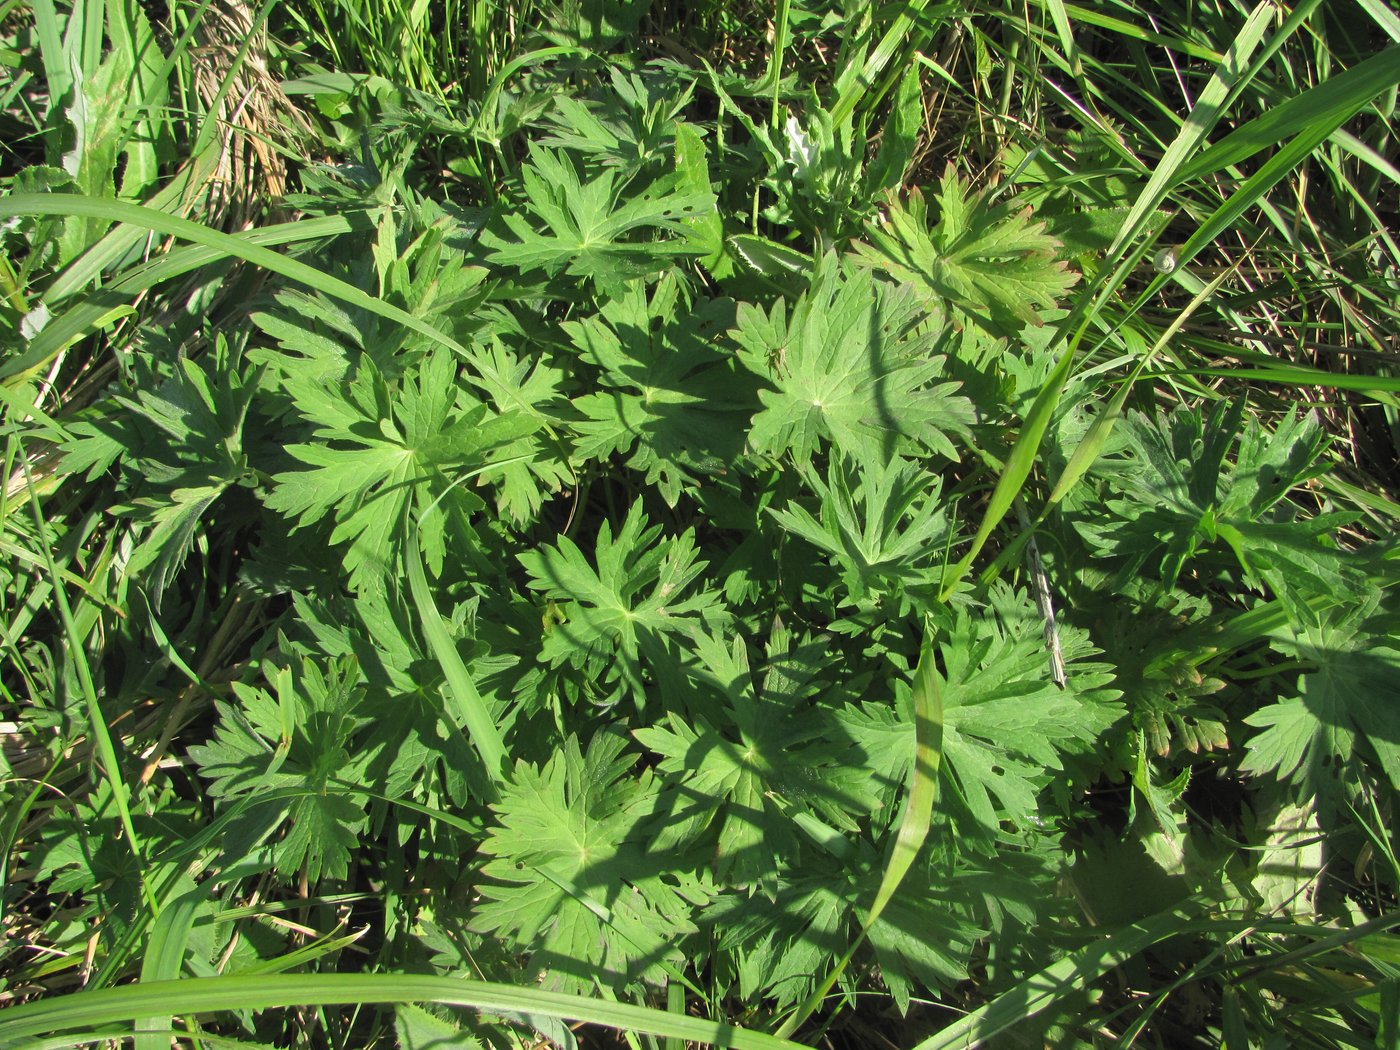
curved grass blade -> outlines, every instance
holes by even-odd
[[[51,537],[37,500],[29,500],[42,555],[52,583],[55,604],[82,694],[95,747],[119,817],[122,829],[133,856],[144,900],[152,914],[158,914],[159,908],[147,879],[146,858],[131,816],[128,786],[123,777],[112,737],[99,701],[85,646],[85,637],[77,626],[53,552]],[[32,489],[34,484],[26,457],[21,444],[20,459],[27,485]]]
[[[67,1030],[100,1028],[157,1013],[179,1015],[230,1010],[258,1010],[293,1007],[409,1003],[432,1003],[470,1008],[495,1015],[533,1015],[594,1024],[620,1030],[741,1050],[803,1050],[798,1043],[722,1023],[643,1007],[542,990],[449,977],[400,974],[283,974],[274,976],[229,976],[136,984],[70,994],[16,1006],[0,1014],[0,1048],[17,1048]]]
[[[1075,342],[1070,342],[1034,401],[1026,417],[1020,433],[990,498],[989,503],[970,548],[944,581],[940,594],[940,601],[946,601],[966,573],[994,529],[1010,510],[1031,472],[1042,440],[1070,374],[1075,354]]]
[[[826,977],[778,1029],[777,1036],[785,1039],[818,1008],[896,892],[926,839],[930,825],[941,762],[943,730],[943,709],[940,680],[936,667],[931,633],[927,628],[921,654],[914,675],[912,694],[915,723],[915,757],[910,769],[905,809],[879,887],[859,933]]]
[[[489,783],[493,786],[503,780],[505,764],[505,749],[501,735],[462,659],[434,601],[427,581],[417,535],[417,528],[410,525],[408,529],[405,559],[411,597],[417,609],[423,633],[440,665],[447,680],[447,693],[466,732],[486,768]]]
[[[41,368],[70,345],[106,324],[114,312],[126,309],[129,302],[141,292],[226,257],[228,252],[202,245],[185,245],[122,273],[54,317],[33,339],[24,353],[0,365],[0,381]],[[347,215],[327,216],[262,227],[229,235],[254,245],[269,246],[314,240],[370,228],[369,218],[361,212]],[[55,285],[71,271],[86,262],[88,255],[84,255],[59,277]],[[54,291],[52,286],[43,296],[46,304]],[[115,233],[127,228],[117,227]]]
[[[1330,138],[1337,128],[1365,108],[1376,97],[1400,83],[1400,45],[1394,45],[1295,98],[1312,100],[1313,105],[1293,110],[1284,130],[1298,129],[1296,134],[1273,154],[1223,203],[1203,221],[1177,252],[1177,271],[1264,198],[1265,194]],[[1160,273],[1138,295],[1132,313],[1149,301],[1171,277]],[[1231,145],[1231,140],[1257,127],[1263,116],[1242,127],[1207,153]],[[1249,134],[1243,142],[1261,148],[1271,142],[1259,143]],[[1267,126],[1276,132],[1280,127],[1272,122]],[[1318,95],[1324,88],[1330,89],[1325,95]]]
[[[1068,955],[1035,974],[992,1001],[917,1045],[913,1050],[969,1050],[1051,1008],[1060,998],[1080,994],[1088,983],[1155,944],[1185,932],[1202,907],[1198,901],[1191,900],[1126,927]]]
[[[1153,210],[1163,201],[1172,186],[1184,181],[1183,171],[1190,168],[1187,159],[1207,137],[1223,115],[1225,104],[1240,81],[1250,57],[1261,41],[1275,11],[1274,4],[1266,2],[1256,5],[1199,97],[1176,137],[1168,147],[1137,200],[1108,251],[1109,258],[1116,258],[1121,248],[1141,231]]]
[[[1369,102],[1400,80],[1400,45],[1393,45],[1267,110],[1197,155],[1176,173],[1175,179],[1178,183],[1200,178],[1241,162],[1261,151],[1300,134],[1318,135],[1318,143],[1324,141]]]
[[[0,199],[0,219],[17,216],[69,216],[99,218],[149,229],[214,249],[222,256],[234,257],[308,286],[312,289],[400,324],[445,346],[464,357],[469,357],[467,349],[431,324],[344,281],[264,247],[180,217],[128,202],[60,193],[16,193]]]

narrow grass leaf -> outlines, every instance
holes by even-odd
[[[227,257],[229,253],[217,248],[188,244],[114,277],[102,287],[55,316],[30,342],[26,351],[0,365],[0,381],[41,368],[73,343],[108,324],[113,315],[127,311],[127,304],[139,293]],[[347,215],[328,216],[259,228],[229,235],[253,245],[269,246],[309,241],[367,229],[370,225],[368,217],[361,212]],[[83,267],[89,255],[83,255],[57,279],[62,282],[75,267]],[[130,228],[118,226],[116,233]],[[75,281],[87,275],[85,269]]]
[[[1182,183],[1200,178],[1241,162],[1294,136],[1305,136],[1318,145],[1384,91],[1400,81],[1400,45],[1393,45],[1270,109],[1203,151],[1176,173],[1176,183]]]
[[[1318,87],[1326,87],[1347,76],[1345,102],[1331,95],[1325,110],[1326,118],[1304,125],[1301,131],[1276,152],[1197,228],[1178,252],[1178,269],[1232,226],[1248,210],[1261,202],[1267,192],[1332,135],[1336,128],[1366,107],[1378,94],[1400,83],[1400,46],[1393,46]],[[1146,303],[1170,279],[1170,275],[1158,274],[1140,293],[1136,305]],[[1366,67],[1365,75],[1348,76],[1356,73]]]
[[[1167,148],[1125,220],[1108,252],[1110,258],[1116,257],[1125,244],[1138,234],[1171,188],[1183,181],[1188,158],[1206,138],[1222,117],[1224,104],[1244,72],[1250,56],[1261,41],[1275,11],[1273,3],[1263,2],[1255,7],[1220,62],[1175,138]]]
[[[1181,934],[1184,926],[1200,912],[1201,904],[1192,900],[1128,926],[1068,955],[1025,980],[997,998],[917,1045],[913,1050],[970,1050],[1038,1015],[1062,998],[1081,994],[1089,983],[1155,944]]]
[[[1374,19],[1379,27],[1396,43],[1400,43],[1400,17],[1393,8],[1389,6],[1381,0],[1357,0],[1358,4]]]
[[[208,889],[197,887],[183,894],[163,909],[152,925],[142,963],[140,980],[144,983],[175,980],[180,977],[188,944],[199,906],[208,896]],[[140,1032],[134,1042],[135,1050],[159,1050],[170,1045],[172,1018],[168,1013],[137,1020],[136,1027]]]
[[[1185,374],[1229,378],[1250,382],[1264,382],[1296,387],[1319,387],[1354,391],[1372,395],[1375,400],[1390,405],[1397,404],[1390,394],[1400,394],[1400,376],[1372,375],[1332,372],[1300,364],[1282,364],[1275,366],[1256,368],[1193,368],[1189,370],[1172,370],[1153,374],[1163,376]]]
[[[925,639],[914,675],[912,694],[915,723],[915,757],[911,765],[905,806],[897,833],[873,902],[858,934],[828,974],[776,1032],[778,1038],[786,1038],[819,1007],[897,891],[928,835],[936,793],[942,754],[943,714],[941,686],[935,662],[932,631],[926,627]]]
[[[405,561],[411,596],[418,613],[421,628],[447,680],[447,696],[486,768],[489,782],[494,785],[503,779],[505,764],[505,748],[499,731],[464,663],[434,601],[427,581],[415,528],[409,527]]]
[[[877,80],[897,53],[903,49],[914,50],[929,31],[928,23],[934,16],[922,17],[929,0],[906,0],[878,43],[859,66],[852,65],[838,81],[836,100],[831,109],[831,124],[838,127],[863,104],[867,109],[878,104],[884,92],[874,92]],[[950,10],[954,5],[941,5]]]
[[[991,496],[978,530],[968,551],[945,579],[940,594],[940,601],[946,601],[968,570],[995,528],[1010,510],[1031,472],[1043,437],[1059,401],[1071,371],[1076,347],[1071,343],[1066,348],[1033,403]]]
[[[98,698],[85,647],[86,636],[78,628],[54,557],[50,534],[37,500],[30,500],[30,505],[43,557],[51,580],[60,622],[84,701],[91,731],[104,775],[108,783],[124,834],[135,861],[143,896],[152,913],[159,910],[146,878],[146,859],[131,817],[128,789],[122,774],[113,740]],[[20,450],[21,463],[27,484],[34,485],[22,446]]]
[[[10,1008],[0,1016],[0,1047],[17,1050],[32,1040],[50,1037],[65,1030],[106,1026],[157,1013],[174,1015],[312,1006],[342,1006],[405,1003],[431,1003],[469,1008],[493,1015],[533,1015],[599,1025],[621,1031],[668,1037],[737,1050],[802,1050],[801,1044],[720,1022],[674,1014],[667,1011],[561,993],[450,977],[400,974],[283,974],[274,976],[226,976],[130,985],[58,996]]]
[[[324,294],[398,323],[451,349],[464,357],[470,357],[466,348],[432,325],[348,283],[305,264],[253,243],[182,218],[129,202],[92,198],[73,194],[19,193],[0,198],[0,219],[16,216],[72,216],[98,218],[139,226],[214,249],[222,256],[235,257],[305,285]]]
[[[1223,57],[1221,53],[1199,43],[1177,36],[1171,36],[1145,28],[1142,23],[1128,21],[1108,15],[1101,9],[1064,4],[1065,14],[1075,22],[1108,30],[1120,36],[1146,44],[1151,44],[1195,58],[1216,63],[1220,62]]]

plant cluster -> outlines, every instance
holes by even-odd
[[[0,371],[7,485],[0,502],[4,888],[0,972],[0,1046],[62,1031],[75,1041],[134,1036],[138,1045],[511,1046],[576,1040],[566,1018],[613,1024],[637,1045],[783,1046],[824,1033],[952,1047],[997,1037],[1087,1047],[1148,1033],[1162,1045],[1381,1045],[1396,1034],[1396,859],[1389,828],[1400,780],[1394,487],[1347,426],[1395,412],[1392,375],[1319,366],[1277,340],[1279,287],[1241,289],[1242,260],[1209,256],[1250,221],[1312,221],[1276,187],[1313,151],[1336,148],[1400,177],[1367,138],[1400,80],[1394,50],[1340,49],[1346,69],[1293,90],[1261,70],[1331,24],[1315,3],[1284,16],[1213,13],[1199,31],[1165,34],[1097,8],[1074,16],[1148,54],[1181,55],[1195,108],[1149,165],[1099,87],[1126,73],[1076,44],[1062,4],[1024,38],[999,4],[959,15],[917,3],[898,16],[780,3],[767,71],[654,49],[643,4],[564,5],[520,51],[464,60],[403,14],[361,10],[349,36],[328,30],[350,6],[265,7],[248,23],[263,82],[233,49],[220,92],[170,99],[198,14],[36,3],[5,46],[15,69],[5,120],[33,122],[36,155],[7,154]],[[1040,142],[1019,129],[986,154],[970,119],[959,150],[940,143],[928,114],[964,62],[977,110],[995,68],[1020,75],[1034,54],[1086,88],[1081,126]],[[1372,227],[1356,279],[1294,280],[1344,315],[1400,281],[1400,251]],[[309,104],[277,133],[218,138],[230,84]],[[231,149],[250,171],[285,171],[289,192],[265,203],[229,184]],[[844,40],[834,78],[803,88],[782,64]],[[443,13],[463,41],[515,40],[516,28]],[[690,40],[714,48],[738,27],[697,7]],[[233,200],[259,223],[222,229],[200,206]],[[317,23],[311,50],[287,50],[276,33]],[[1150,261],[1175,224],[1186,229],[1169,266]],[[396,77],[391,58],[409,40],[425,41]]]

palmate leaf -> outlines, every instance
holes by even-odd
[[[965,834],[978,830],[994,836],[1003,823],[1022,828],[1036,821],[1040,791],[1062,767],[1062,753],[1079,750],[1102,734],[1121,714],[1106,666],[1086,660],[1094,651],[1082,633],[1061,625],[1061,638],[1068,676],[1067,688],[1059,689],[1050,677],[1041,624],[1033,603],[1024,594],[999,586],[992,591],[995,614],[958,612],[947,627],[941,649],[945,669],[943,763],[955,797],[973,821],[959,830]]]
[[[1315,414],[1285,416],[1272,433],[1252,416],[1246,419],[1244,401],[1218,403],[1207,418],[1199,409],[1181,409],[1151,418],[1139,413],[1128,414],[1118,428],[1124,456],[1104,458],[1097,469],[1114,492],[1105,502],[1111,515],[1077,522],[1077,527],[1100,553],[1122,558],[1125,580],[1149,563],[1172,586],[1190,561],[1212,547],[1229,549],[1250,583],[1273,590],[1300,623],[1314,618],[1305,597],[1310,593],[1364,592],[1370,588],[1358,562],[1337,549],[1330,535],[1351,518],[1337,513],[1303,519],[1285,499],[1289,492],[1326,469],[1321,457],[1328,443]]]
[[[590,278],[610,287],[664,268],[678,255],[699,253],[688,237],[684,220],[714,206],[712,193],[677,190],[674,174],[640,186],[622,182],[612,170],[602,170],[583,179],[570,154],[535,146],[521,172],[521,193],[518,205],[501,215],[504,233],[488,228],[480,240],[490,251],[491,261],[527,272],[534,270]],[[656,240],[658,232],[675,234],[671,240]]]
[[[474,911],[472,927],[479,932],[493,933],[516,951],[529,954],[533,968],[545,973],[545,987],[570,992],[591,991],[597,982],[618,993],[639,980],[660,981],[668,963],[682,961],[681,938],[697,929],[690,916],[713,896],[713,890],[679,863],[676,854],[650,850],[645,830],[655,806],[656,784],[650,772],[633,773],[637,756],[624,754],[626,737],[606,731],[596,735],[585,752],[573,735],[542,770],[520,761],[494,808],[498,818],[480,849],[492,859],[481,871],[486,880],[477,887],[484,900]]]
[[[821,853],[775,882],[771,896],[732,893],[715,902],[704,918],[715,926],[720,951],[734,958],[740,997],[750,1002],[761,995],[772,1000],[780,1012],[809,997],[832,960],[848,947],[880,876],[879,856],[868,843],[856,842],[854,855],[840,862]],[[974,916],[978,890],[970,880],[951,879],[928,864],[919,864],[870,930],[867,943],[878,961],[882,976],[901,1009],[907,1009],[912,994],[948,987],[966,978],[975,943],[984,933]],[[1011,881],[1004,877],[994,882],[984,878],[981,885],[995,893]],[[841,988],[853,991],[856,982],[847,976],[841,978]]]
[[[363,696],[354,660],[331,661],[324,669],[307,659],[294,667],[275,670],[270,678],[275,694],[259,687],[234,683],[235,702],[219,702],[220,721],[208,743],[190,748],[190,756],[203,776],[210,780],[209,794],[225,803],[248,800],[225,833],[225,847],[234,855],[239,846],[247,850],[271,830],[284,826],[285,836],[273,847],[277,870],[288,879],[304,869],[308,880],[345,877],[366,818],[363,806],[345,794],[326,790],[336,781],[356,782],[364,776],[367,755],[351,751],[351,738],[362,722],[355,712]],[[303,789],[262,803],[257,797],[279,789]]]
[[[642,656],[654,654],[664,635],[693,635],[704,623],[724,620],[717,593],[705,588],[686,597],[685,593],[707,565],[698,559],[693,530],[660,542],[661,526],[648,527],[639,499],[614,537],[611,524],[604,521],[597,536],[595,567],[572,540],[562,536],[557,543],[519,556],[530,577],[529,586],[562,604],[562,621],[548,626],[541,655],[552,664],[570,663],[577,667],[595,665],[643,706],[646,686],[642,671]]]
[[[958,453],[948,434],[962,432],[973,417],[969,402],[953,394],[956,384],[934,382],[943,377],[943,359],[930,356],[930,341],[915,331],[924,314],[911,294],[876,283],[868,272],[841,264],[833,252],[819,263],[810,289],[794,305],[790,320],[781,299],[769,314],[747,303],[740,307],[735,335],[741,347],[739,361],[774,387],[758,394],[764,408],[754,416],[747,443],[753,452],[777,457],[789,453],[799,465],[807,464],[825,441],[860,461],[890,457],[898,452],[937,453],[955,461]]]
[[[1246,718],[1246,723],[1262,730],[1249,741],[1242,769],[1258,774],[1272,775],[1300,786],[1307,799],[1319,794],[1333,795],[1348,783],[1358,783],[1345,772],[1358,753],[1357,742],[1364,741],[1361,753],[1374,758],[1394,789],[1400,790],[1400,646],[1396,645],[1393,619],[1377,615],[1379,597],[1373,593],[1360,604],[1345,604],[1324,612],[1315,622],[1276,634],[1272,644],[1282,652],[1313,667],[1298,679],[1298,696],[1265,707]]]
[[[1077,281],[1078,275],[1056,258],[1060,243],[1047,233],[1043,224],[1029,218],[1029,209],[1017,211],[1012,203],[989,204],[986,195],[973,192],[949,166],[937,192],[938,214],[932,222],[923,195],[915,188],[903,204],[891,198],[884,222],[867,224],[868,242],[855,245],[861,261],[912,288],[930,309],[940,312],[947,306],[971,316],[999,334],[1012,334],[1026,324],[1042,324],[1037,309],[1053,309],[1062,295]]]
[[[538,428],[501,447],[492,465],[482,471],[483,480],[496,485],[498,509],[503,516],[522,526],[534,520],[545,501],[577,478],[564,443],[552,432],[567,404],[563,391],[564,373],[543,356],[529,357],[513,353],[500,339],[492,339],[476,346],[471,362],[477,374],[476,382],[501,414],[516,413],[534,421]]]
[[[392,391],[380,378],[369,358],[362,358],[356,377],[347,385],[319,382],[309,378],[290,378],[285,385],[303,418],[314,425],[317,442],[292,445],[287,452],[310,468],[283,472],[274,477],[274,485],[265,502],[270,509],[298,518],[297,528],[312,524],[334,511],[336,523],[330,542],[350,541],[344,562],[353,588],[380,587],[401,545],[406,508],[415,503],[420,511],[448,485],[447,473],[485,464],[493,451],[536,430],[540,420],[515,412],[494,416],[456,381],[457,367],[451,353],[439,350],[431,354]],[[444,554],[442,515],[427,515],[422,524],[425,553],[439,572]],[[456,486],[452,497],[468,510],[481,507],[480,501]]]
[[[586,100],[557,94],[542,121],[549,130],[540,140],[542,145],[565,149],[586,158],[591,166],[613,169],[628,177],[667,161],[678,137],[685,133],[699,135],[693,127],[678,120],[694,95],[694,83],[682,85],[627,74],[614,66],[610,71],[610,87],[599,100]]]
[[[136,494],[128,505],[114,508],[149,526],[127,562],[127,572],[144,577],[154,606],[159,609],[165,590],[185,560],[200,529],[223,494],[251,474],[243,433],[244,421],[256,391],[256,383],[241,366],[239,358],[220,335],[211,354],[198,361],[181,358],[177,371],[163,382],[114,400],[130,414],[124,417],[116,413],[73,423],[63,468],[74,472],[85,470],[93,477],[120,456]]]
[[[640,282],[631,283],[620,296],[606,301],[597,315],[562,325],[585,359],[600,370],[591,392],[573,402],[585,418],[575,426],[578,456],[585,460],[602,458],[614,452],[629,453],[628,467],[645,472],[645,483],[657,485],[667,502],[674,507],[684,486],[695,486],[697,476],[724,471],[742,451],[744,423],[753,406],[746,374],[739,374],[714,345],[732,319],[733,305],[720,300],[693,306],[679,276],[672,270],[657,283],[650,295]]]
[[[752,675],[743,638],[735,638],[730,646],[708,633],[695,639],[698,685],[722,697],[727,710],[686,718],[671,713],[662,725],[635,730],[634,737],[662,758],[657,767],[669,783],[668,810],[659,831],[658,845],[663,848],[684,844],[711,830],[716,834],[715,871],[719,878],[741,886],[763,885],[770,893],[781,868],[797,863],[800,842],[794,817],[804,813],[850,833],[880,805],[878,780],[871,775],[875,768],[846,734],[840,722],[814,700],[824,686],[818,678],[826,663],[827,639],[793,639],[779,622],[773,628],[761,683]],[[696,710],[712,708],[712,704],[696,702]]]
[[[841,570],[843,585],[852,599],[863,600],[873,592],[889,593],[922,582],[946,547],[950,525],[940,501],[941,478],[900,459],[860,467],[847,457],[833,456],[824,481],[808,471],[808,483],[816,495],[820,520],[798,501],[770,512],[780,525],[822,550]]]

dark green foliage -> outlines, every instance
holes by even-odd
[[[854,1002],[861,1012],[844,1045],[933,1030],[1011,989],[1025,1041],[1087,1046],[1156,1022],[1161,988],[1227,988],[1232,1005],[1201,1007],[1209,1038],[1245,1046],[1280,1002],[1321,1001],[1316,1032],[1394,1016],[1393,996],[1302,954],[1272,972],[1258,960],[1361,925],[1369,975],[1394,971],[1385,923],[1400,877],[1388,831],[1400,790],[1400,665],[1390,501],[1340,477],[1338,429],[1327,415],[1189,376],[1162,330],[1217,300],[1133,299],[1104,256],[1149,173],[1128,167],[1117,123],[1069,134],[1093,186],[1066,185],[1061,142],[998,146],[988,180],[967,161],[928,168],[931,55],[914,46],[946,22],[959,28],[938,62],[963,61],[972,93],[1027,72],[1020,50],[992,53],[1006,16],[914,5],[902,15],[781,6],[773,33],[834,60],[819,84],[797,87],[779,62],[759,81],[684,51],[656,61],[603,51],[660,35],[645,5],[580,2],[537,13],[535,49],[511,67],[461,59],[475,93],[466,101],[413,58],[398,77],[327,72],[287,57],[320,114],[318,157],[293,173],[297,217],[276,243],[336,281],[252,280],[194,255],[146,285],[135,245],[101,242],[107,222],[29,218],[6,228],[4,422],[3,703],[5,931],[40,950],[2,955],[17,996],[79,966],[95,987],[219,972],[434,972],[658,1006],[775,1031],[813,996],[812,1042]],[[294,1032],[248,1010],[220,1029],[259,1044],[495,1047],[528,1027],[562,1044],[574,1037],[560,1021],[514,1014],[478,1022],[402,1005],[392,1015],[300,1015]],[[44,383],[64,387],[67,346],[120,347],[78,411],[49,415],[37,387],[46,281],[83,304]],[[1219,922],[1062,977],[1116,930],[1181,901]],[[932,823],[893,898],[873,911],[917,784],[935,784]],[[104,135],[78,175],[109,190],[120,146]],[[71,192],[74,176],[35,166],[10,179],[10,190]],[[115,770],[87,761],[103,722],[123,744]],[[727,40],[740,16],[699,5],[685,15]],[[1080,445],[1092,452],[1067,493],[1050,494]],[[906,19],[903,64],[884,20]],[[937,763],[914,761],[936,721]],[[1155,1045],[1188,1044],[1164,1019]],[[1325,863],[1350,873],[1317,888]]]

